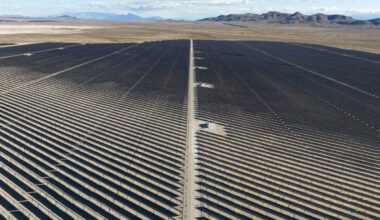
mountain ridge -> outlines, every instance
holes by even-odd
[[[298,24],[321,25],[346,25],[369,26],[373,25],[376,26],[380,25],[380,18],[376,19],[366,20],[361,20],[355,19],[349,16],[336,14],[332,15],[327,15],[320,13],[312,15],[305,15],[298,12],[292,13],[294,14],[271,11],[263,14],[255,14],[251,13],[241,14],[236,14],[222,15],[215,17],[210,17],[198,20],[201,21],[233,21],[252,22],[256,23],[279,24]]]
[[[164,20],[164,19],[158,16],[149,17],[145,18],[132,13],[122,14],[105,13],[99,12],[68,12],[61,15],[62,16],[67,16],[82,19],[102,19],[121,20]]]

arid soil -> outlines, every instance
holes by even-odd
[[[279,41],[318,44],[348,49],[360,50],[369,52],[380,53],[380,28],[366,28],[342,26],[340,27],[319,27],[266,24],[254,24],[247,22],[198,22],[176,21],[115,21],[63,19],[56,22],[32,23],[24,22],[4,23],[0,23],[0,43],[23,43],[46,42],[65,42],[100,43],[139,42],[161,40],[186,39],[225,40]]]

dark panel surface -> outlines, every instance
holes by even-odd
[[[40,53],[29,57],[15,57],[2,60],[1,69],[14,69],[15,73],[1,71],[2,75],[1,116],[0,144],[2,152],[0,156],[3,166],[5,178],[10,186],[19,187],[22,193],[33,192],[31,197],[24,198],[10,190],[6,195],[9,202],[14,197],[19,200],[27,199],[31,201],[30,205],[15,207],[27,216],[47,214],[46,219],[58,216],[68,219],[83,218],[87,219],[98,218],[167,219],[182,215],[182,194],[184,155],[186,132],[186,106],[189,41],[182,40],[145,43],[137,45],[130,44],[86,45]],[[111,54],[111,55],[82,66],[74,66]]]
[[[56,48],[64,46],[66,46],[75,45],[71,43],[35,43],[37,44],[32,44],[20,45],[9,47],[0,48],[0,57],[11,56],[21,54],[29,53]]]
[[[68,45],[51,43],[0,48],[0,56],[48,50],[28,56],[16,56],[0,59],[0,219],[10,215],[18,219],[59,219],[181,219],[183,214],[184,180],[186,164],[187,102],[190,44],[188,40],[177,40],[127,44],[102,44]],[[334,53],[308,48],[314,45],[297,45],[285,43],[204,41],[195,40],[194,47],[196,81],[211,84],[216,88],[196,88],[196,119],[224,126],[226,135],[201,130],[196,133],[197,161],[198,165],[201,219],[380,219],[380,163],[380,112],[378,71],[380,64],[339,54],[339,48]],[[375,60],[374,56],[368,57],[352,52],[355,56]]]
[[[198,158],[200,167],[201,207],[203,217],[220,219],[225,218],[251,219],[260,218],[285,219],[293,218],[320,219],[365,218],[374,219],[379,217],[380,210],[374,206],[380,203],[379,184],[379,127],[380,104],[378,99],[309,72],[298,66],[305,67],[327,74],[345,82],[379,91],[376,65],[364,66],[359,73],[343,65],[362,67],[363,63],[359,60],[310,52],[306,49],[281,43],[248,42],[194,41],[194,47],[197,52],[196,66],[208,66],[207,70],[197,68],[197,82],[213,83],[216,89],[198,88],[197,118],[225,126],[228,135],[224,136],[204,131],[198,131]],[[295,66],[272,57],[280,57],[300,65]],[[359,76],[364,80],[359,82],[349,79]]]
[[[370,61],[379,62],[380,62],[380,54],[378,54],[367,52],[354,50],[350,50],[332,47],[322,45],[308,44],[301,44],[301,46],[314,48],[318,50],[318,49],[323,51],[335,53],[345,56],[352,56],[361,59],[365,59]]]

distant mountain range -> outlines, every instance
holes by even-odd
[[[292,14],[276,12],[271,12],[260,14],[254,14],[250,13],[244,14],[237,14],[221,15],[217,17],[211,17],[199,20],[202,21],[224,21],[222,22],[231,21],[253,22],[256,23],[281,24],[296,24],[319,25],[348,25],[365,26],[369,26],[380,25],[380,18],[376,19],[368,20],[358,20],[348,16],[342,15],[326,15],[321,13],[309,16],[308,15],[304,15],[298,12]]]
[[[162,18],[157,16],[144,18],[137,15],[131,13],[125,14],[115,14],[109,13],[89,12],[70,12],[68,13],[64,13],[62,16],[77,18],[84,19],[105,19],[124,20],[165,20]]]

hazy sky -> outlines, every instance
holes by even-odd
[[[166,18],[178,18],[195,19],[223,14],[252,12],[253,13],[263,13],[269,11],[276,11],[292,13],[298,11],[307,14],[321,13],[332,14],[336,13],[350,15],[359,18],[375,18],[380,17],[380,0],[94,0],[0,0],[0,15],[7,15],[43,16],[61,14],[67,12],[105,12],[123,14],[130,12],[144,17],[155,16],[160,16]]]

